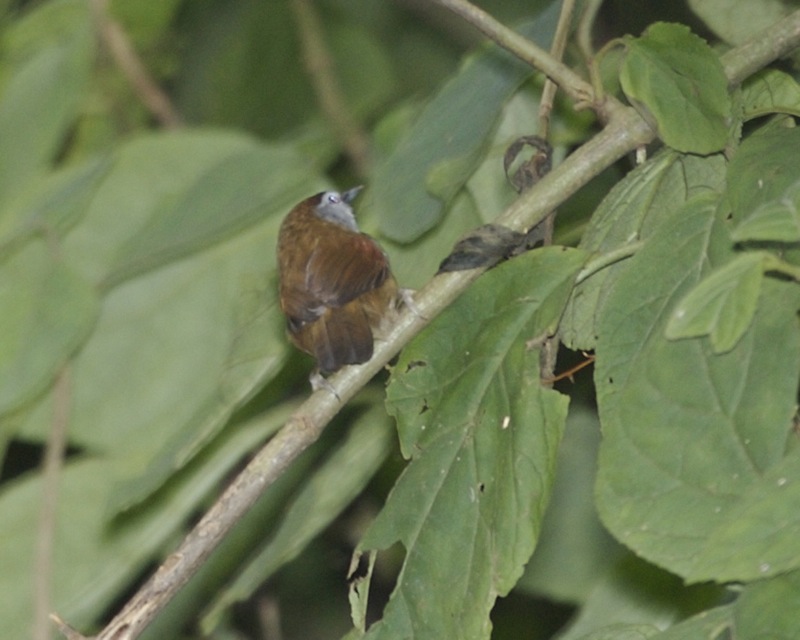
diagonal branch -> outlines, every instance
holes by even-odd
[[[480,270],[445,273],[435,277],[415,297],[416,313],[403,313],[385,341],[377,343],[373,360],[362,365],[347,367],[329,379],[341,401],[324,389],[313,394],[293,415],[282,429],[256,456],[240,474],[179,546],[98,636],[95,640],[129,640],[138,636],[148,624],[198,569],[226,534],[265,490],[277,479],[296,457],[316,440],[328,422],[392,357],[482,274]],[[525,230],[538,223],[552,210],[595,176],[622,156],[653,139],[653,131],[636,112],[618,103],[608,110],[609,121],[606,127],[518,199],[499,216],[497,222],[516,230]],[[769,38],[776,34],[780,45],[772,47],[761,46],[758,42],[746,44],[726,54],[723,60],[731,82],[739,82],[745,75],[800,46],[800,11],[796,11],[771,30]],[[570,71],[568,75],[545,54],[550,76],[564,88],[563,80],[575,75]],[[467,5],[455,0],[438,0],[442,4]]]

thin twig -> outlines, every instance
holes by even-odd
[[[611,116],[605,113],[605,105],[594,103],[592,86],[567,66],[534,43],[510,29],[476,6],[464,0],[434,0],[439,4],[451,10],[465,19],[500,46],[531,66],[539,70],[552,80],[572,99],[580,105],[588,104],[595,108],[604,120]]]
[[[51,601],[53,577],[53,555],[57,517],[59,482],[66,448],[70,409],[70,398],[71,390],[69,364],[65,364],[57,375],[53,393],[53,411],[51,428],[44,455],[42,479],[42,500],[36,538],[34,568],[34,609],[33,640],[49,640],[51,633],[50,615],[52,608]]]
[[[603,0],[586,0],[578,24],[576,36],[577,44],[590,77],[596,99],[600,99],[603,94],[603,89],[597,63],[595,57],[595,51],[592,37],[597,14],[602,4]]]
[[[563,0],[560,14],[550,51],[550,55],[557,61],[562,61],[571,27],[575,4],[575,0]],[[542,92],[539,110],[539,118],[538,135],[549,142],[550,124],[550,118],[553,108],[558,86],[552,79],[546,78]],[[540,374],[543,381],[553,377],[557,360],[558,349],[560,342],[558,336],[553,336],[543,343],[540,358]],[[542,222],[542,236],[544,245],[548,246],[553,244],[556,210],[552,210]]]
[[[182,125],[182,119],[168,97],[151,77],[121,25],[112,18],[108,10],[108,0],[90,0],[101,40],[143,104],[161,125],[166,128],[175,128]]]
[[[333,58],[326,45],[322,26],[311,0],[292,0],[291,4],[301,39],[306,67],[313,84],[321,110],[360,177],[365,178],[370,174],[370,147],[369,138],[352,115],[337,80]]]
[[[561,11],[551,47],[550,54],[556,61],[562,61],[569,35],[575,6],[575,0],[563,0]],[[550,118],[558,86],[553,80],[547,78],[544,84],[540,103],[538,135],[546,140],[549,140]]]
[[[415,297],[416,311],[402,314],[385,340],[376,343],[373,359],[362,365],[346,367],[329,379],[342,401],[324,389],[312,394],[275,437],[259,452],[174,552],[98,636],[95,640],[130,640],[139,636],[146,626],[200,567],[203,561],[256,500],[283,472],[299,454],[315,441],[329,420],[404,346],[481,275],[481,270],[446,272],[433,278]],[[524,231],[540,221],[563,201],[606,168],[638,146],[650,142],[654,136],[652,129],[633,109],[621,107],[610,110],[611,119],[602,131],[564,160],[562,164],[521,195],[495,222],[515,230]],[[736,51],[727,55],[726,68],[734,70],[745,67],[762,66],[797,46],[800,41],[800,10],[783,19],[776,27],[780,34],[795,33],[793,38],[786,37],[779,51],[753,48],[745,44],[740,55],[760,55],[758,66],[748,60],[739,60]]]
[[[92,640],[87,638],[74,629],[59,617],[56,613],[50,615],[51,622],[52,621],[64,637],[68,640]]]

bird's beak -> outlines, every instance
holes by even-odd
[[[355,199],[358,194],[364,187],[363,185],[359,185],[343,193],[342,196],[343,201],[349,204]]]

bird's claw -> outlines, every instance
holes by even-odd
[[[333,394],[337,400],[342,401],[336,390],[330,382],[316,369],[309,377],[309,381],[314,392],[324,389]]]

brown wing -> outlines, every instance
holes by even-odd
[[[309,293],[327,307],[339,307],[364,294],[383,285],[389,275],[389,267],[387,258],[375,241],[365,234],[345,233],[338,234],[334,245],[328,243],[327,238],[320,242],[310,256],[306,269],[306,286]]]

